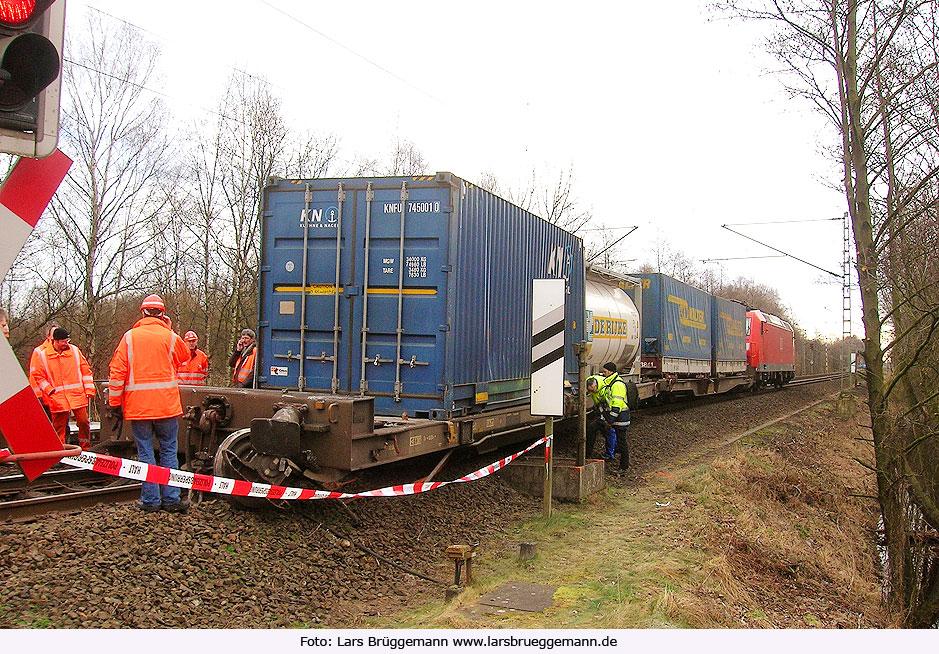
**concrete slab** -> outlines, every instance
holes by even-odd
[[[514,581],[505,583],[496,589],[480,598],[479,605],[497,607],[501,609],[531,612],[541,612],[553,603],[553,595],[558,587]]]
[[[574,459],[558,458],[554,463],[552,490],[552,497],[558,501],[578,502],[591,495],[605,488],[604,463],[601,459],[588,460],[584,466],[576,466]],[[543,496],[545,467],[543,455],[533,457],[522,457],[503,469],[500,473],[504,479],[521,492],[534,496]]]

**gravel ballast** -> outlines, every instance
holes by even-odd
[[[363,499],[348,505],[357,520],[335,502],[310,502],[291,511],[250,512],[232,508],[225,501],[212,499],[193,506],[188,514],[140,513],[132,504],[100,506],[73,514],[47,516],[30,523],[0,525],[0,628],[106,628],[219,628],[356,627],[367,616],[399,611],[411,602],[442,597],[444,586],[452,581],[453,567],[443,554],[447,545],[480,543],[480,552],[504,552],[514,547],[513,526],[541,514],[541,499],[522,496],[496,476],[475,482],[456,484],[414,497]],[[837,390],[837,383],[788,388],[781,392],[742,396],[731,402],[703,403],[671,413],[644,416],[638,411],[630,435],[632,468],[627,476],[610,478],[614,484],[636,483],[663,462],[685,456],[702,445],[777,417]],[[451,479],[505,455],[492,453],[481,458],[456,457],[436,478]],[[391,562],[442,583],[436,583],[397,568]],[[558,449],[573,447],[561,441]]]

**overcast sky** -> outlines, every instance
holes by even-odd
[[[265,77],[283,102],[286,118],[294,129],[328,131],[340,137],[344,158],[387,152],[396,134],[417,144],[433,170],[446,170],[473,181],[489,170],[509,186],[527,177],[532,169],[555,170],[574,166],[576,194],[605,226],[640,226],[625,242],[629,259],[650,260],[648,245],[658,237],[695,260],[775,254],[721,228],[721,224],[836,218],[845,212],[844,195],[831,187],[839,173],[822,151],[834,139],[829,127],[802,101],[789,99],[762,45],[761,26],[714,19],[704,1],[674,0],[668,3],[548,2],[292,2],[281,0],[218,0],[141,3],[118,0],[69,0],[66,26],[72,38],[84,28],[84,14],[93,9],[134,24],[162,46],[163,76],[151,85],[165,95],[179,126],[208,116],[234,68]],[[714,263],[727,278],[745,275],[776,288],[809,335],[841,336],[841,281],[792,259],[770,258]],[[840,273],[842,238],[840,221],[734,228],[826,269]],[[861,332],[855,308],[855,334]]]

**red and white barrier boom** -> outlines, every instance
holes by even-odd
[[[14,455],[50,453],[53,457],[19,461],[25,476],[31,481],[57,462],[65,452],[50,422],[29,385],[28,380],[9,343],[5,338],[0,338],[0,430]],[[0,266],[0,281],[5,277],[73,162],[59,150],[46,159],[21,158],[0,188]]]

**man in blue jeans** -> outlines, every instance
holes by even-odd
[[[607,432],[605,458],[611,465],[618,450],[621,454],[620,465],[620,472],[629,469],[629,452],[627,435],[630,424],[630,413],[626,399],[627,391],[625,383],[619,375],[615,362],[609,362],[603,365],[601,372],[604,378],[600,391],[605,397],[606,405],[602,413],[602,420]]]
[[[178,468],[177,420],[182,412],[176,369],[190,357],[188,346],[172,329],[165,315],[165,305],[158,295],[151,295],[144,299],[141,308],[143,316],[122,338],[115,351],[111,361],[108,387],[108,402],[113,417],[119,420],[128,419],[136,442],[139,461],[151,465],[156,463],[152,440],[155,436],[160,446],[160,466],[172,469]],[[188,500],[181,500],[179,487],[144,482],[138,507],[141,511],[185,512],[189,506]]]
[[[159,444],[159,465],[166,468],[175,469],[179,467],[178,452],[178,419],[174,417],[156,420],[129,420],[136,443],[139,462],[150,464],[157,464],[153,443],[154,436]],[[179,487],[145,482],[142,485],[141,498],[136,507],[143,511],[156,511],[160,509],[171,512],[186,512],[190,503],[180,499],[181,492]]]

